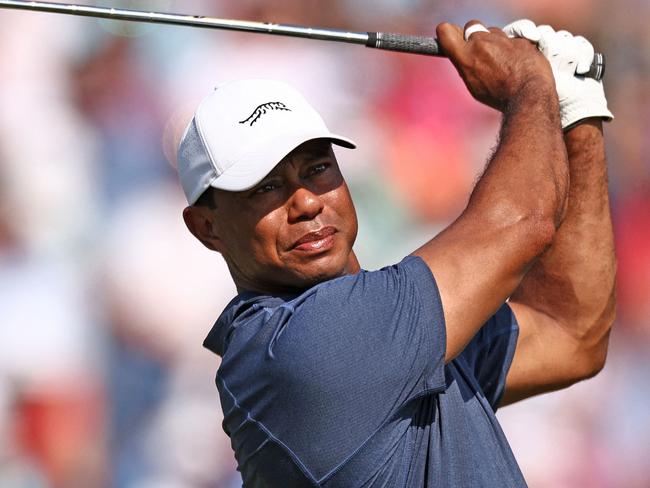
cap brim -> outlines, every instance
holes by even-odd
[[[339,135],[330,133],[322,134],[313,134],[289,134],[286,139],[281,141],[275,140],[272,145],[262,144],[250,150],[237,164],[230,167],[210,182],[211,187],[228,191],[244,191],[252,188],[265,178],[279,162],[296,148],[306,142],[317,139],[329,139],[333,144],[350,149],[356,149],[356,143],[350,139]]]

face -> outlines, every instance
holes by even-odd
[[[348,188],[341,174],[330,144],[327,140],[314,140],[305,143],[294,150],[277,165],[271,173],[252,189],[240,192],[214,191],[215,208],[199,207],[187,207],[184,216],[190,230],[207,246],[222,253],[228,264],[238,288],[252,291],[269,292],[289,292],[307,288],[319,282],[358,271],[359,267],[352,250],[357,231],[357,218]]]

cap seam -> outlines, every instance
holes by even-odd
[[[215,176],[217,177],[225,171],[221,168],[217,168],[217,164],[210,147],[206,142],[203,132],[201,123],[199,115],[202,110],[202,106],[199,106],[195,118],[198,133],[202,144],[208,154],[211,164],[214,170],[220,172]]]

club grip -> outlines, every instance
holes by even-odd
[[[446,56],[436,38],[389,33],[375,32],[368,32],[368,39],[365,46],[386,50],[427,55],[440,56]],[[605,71],[605,59],[603,53],[595,53],[594,58],[589,71],[582,76],[599,80],[603,78]]]
[[[380,49],[419,54],[438,56],[444,56],[436,38],[377,32],[368,32],[368,39],[366,46]]]

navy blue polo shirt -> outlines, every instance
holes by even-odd
[[[445,366],[446,337],[442,306],[435,281],[427,265],[418,257],[407,257],[397,265],[323,282],[297,296],[277,296],[242,293],[227,306],[203,344],[222,358],[216,379],[224,415],[223,428],[230,437],[245,487],[464,487],[523,487],[527,486],[495,416],[517,340],[518,326],[510,309],[506,304],[487,322],[458,357]]]

